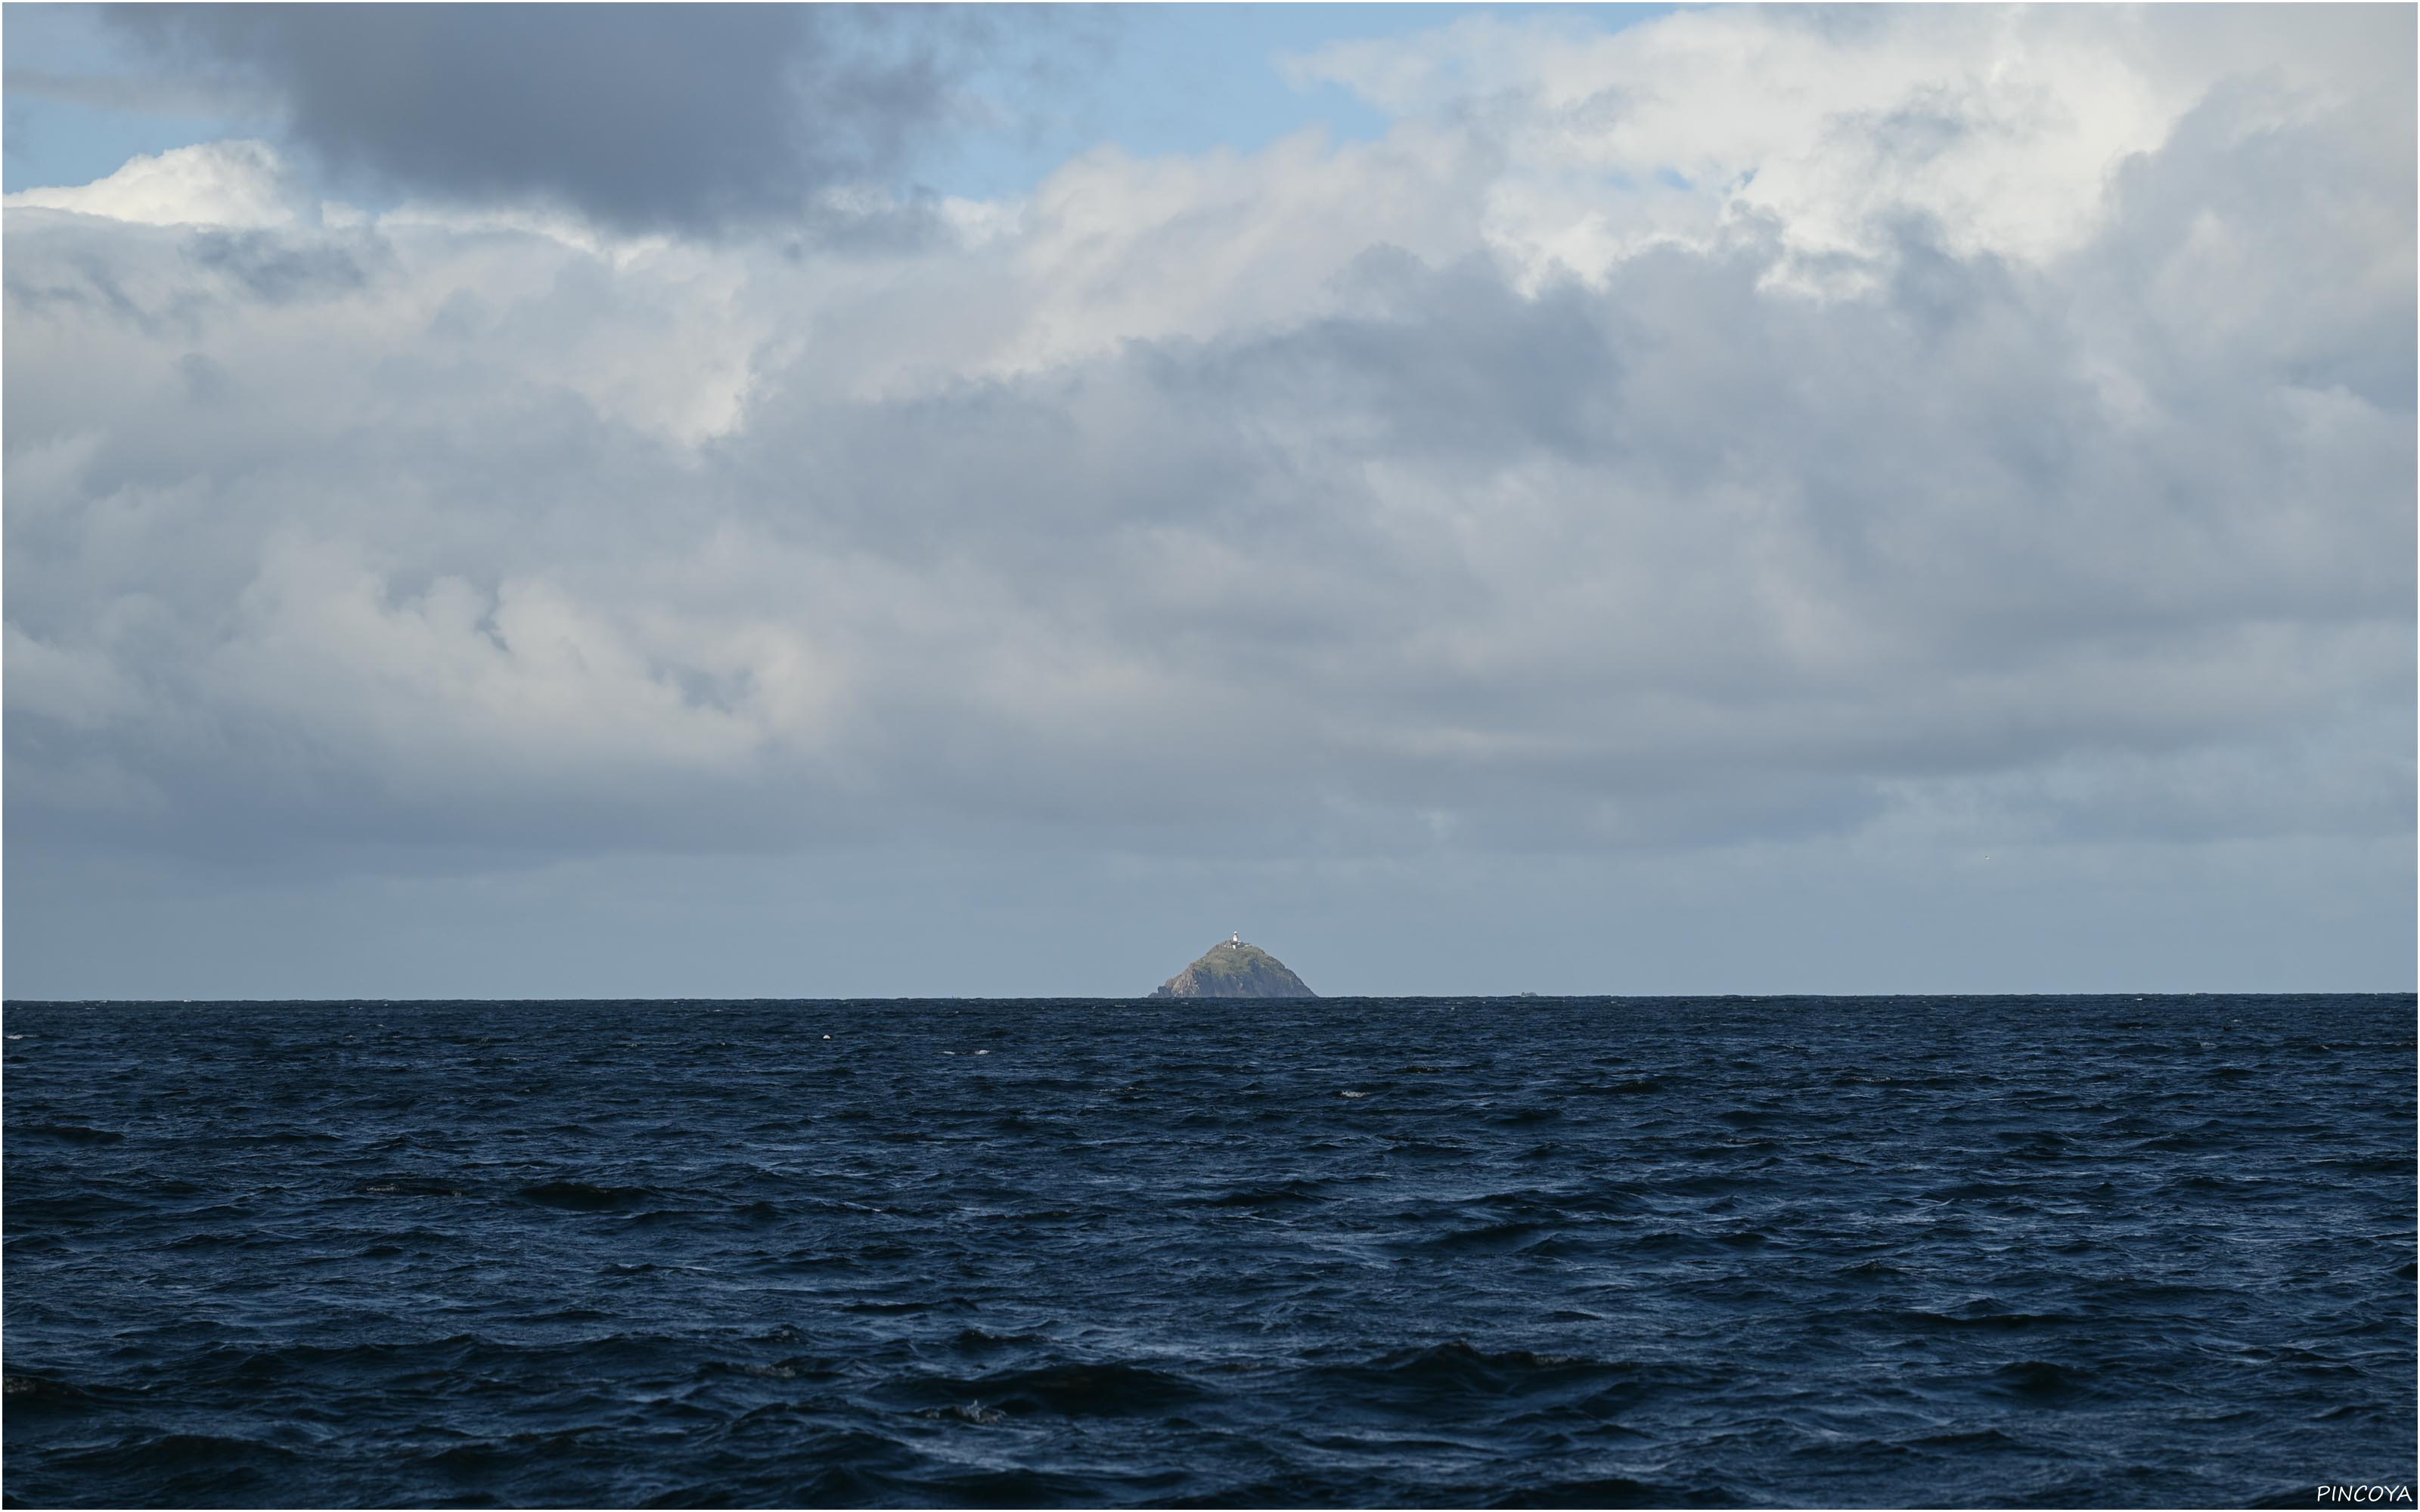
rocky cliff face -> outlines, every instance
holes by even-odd
[[[1258,947],[1237,941],[1220,942],[1185,970],[1156,990],[1154,996],[1196,997],[1312,997],[1316,995],[1295,974]]]

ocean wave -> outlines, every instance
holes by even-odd
[[[2245,1504],[2276,1494],[2279,1465],[2389,1467],[2416,1458],[2411,1000],[2132,999],[2103,1000],[1537,1001],[1506,1012],[1415,1001],[1269,1010],[1105,1004],[114,1005],[109,1012],[10,1004],[40,1056],[10,1058],[8,1119],[6,1495],[31,1504]]]
[[[577,1212],[626,1211],[662,1199],[663,1194],[650,1187],[608,1185],[570,1180],[560,1180],[521,1187],[516,1195],[522,1200],[540,1207]]]

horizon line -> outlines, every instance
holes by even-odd
[[[375,998],[307,995],[203,997],[0,997],[0,1010],[23,1006],[105,1006],[128,1004],[221,1006],[275,1003],[365,1006],[432,1003],[666,1004],[725,1004],[739,1005],[981,1002],[985,1003],[1259,1003],[1507,1001],[1714,1001],[1768,999],[2131,997],[2306,997],[2420,996],[2420,987],[2354,989],[2149,989],[1840,992],[1558,993],[1554,992],[1314,995],[1307,997],[1177,997],[1147,994],[1108,996],[1077,994],[1002,996],[951,995],[805,996],[507,996],[449,995]]]

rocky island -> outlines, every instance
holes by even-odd
[[[1282,998],[1306,998],[1317,995],[1292,971],[1258,947],[1243,942],[1238,935],[1217,945],[1182,972],[1156,989],[1154,997]]]

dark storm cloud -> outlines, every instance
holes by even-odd
[[[289,136],[337,172],[428,196],[476,201],[551,199],[621,230],[697,229],[801,212],[824,191],[887,177],[952,116],[951,69],[986,36],[987,24],[940,10],[793,6],[300,5],[128,7],[112,12],[119,23],[170,54],[216,63],[283,100]]]

